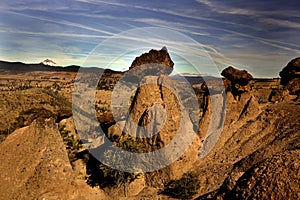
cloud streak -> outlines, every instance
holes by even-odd
[[[267,39],[260,37],[251,35],[238,32],[225,29],[219,28],[215,28],[219,30],[220,30],[233,34],[233,35],[240,36],[256,40],[257,41],[274,47],[289,51],[292,51],[296,53],[300,53],[300,50],[298,45],[294,44],[289,44],[289,46],[294,47],[294,48],[287,47],[287,44],[284,42],[283,42],[276,40]]]
[[[268,24],[278,27],[279,26],[287,28],[298,29],[300,29],[300,23],[298,22],[294,22],[290,20],[286,20],[270,18],[262,18],[264,19],[260,19],[260,21],[265,23]]]
[[[11,11],[4,11],[11,14],[17,15],[34,19],[42,21],[49,22],[57,24],[61,24],[62,25],[74,27],[90,31],[92,31],[100,33],[107,35],[112,35],[115,33],[110,32],[95,28],[82,24],[68,21],[64,20],[57,20],[49,19],[44,17],[31,15],[17,12]]]
[[[220,20],[213,18],[209,17],[205,17],[199,16],[199,10],[193,10],[192,15],[191,12],[191,8],[188,13],[183,9],[174,11],[173,9],[167,9],[148,7],[121,3],[108,1],[104,1],[98,0],[100,1],[92,0],[75,0],[78,2],[88,3],[90,4],[103,6],[101,5],[108,5],[120,7],[128,8],[145,10],[153,12],[166,14],[174,16],[192,19],[197,20],[205,21],[214,22],[222,24],[226,24],[243,27],[247,28],[256,29],[255,27],[229,21],[223,20],[225,19]]]
[[[98,44],[112,38],[118,41],[127,41],[123,44],[116,42],[107,47],[107,51],[101,58],[101,63],[105,63],[107,59],[114,55],[116,51],[130,52],[132,44],[144,44],[143,49],[139,53],[167,45],[171,52],[188,53],[203,57],[205,52],[209,54],[217,65],[221,67],[233,64],[251,66],[253,70],[262,73],[268,70],[261,70],[261,65],[273,70],[271,62],[278,62],[279,58],[285,62],[300,54],[300,42],[298,34],[300,27],[300,16],[296,1],[285,2],[280,0],[274,0],[274,2],[262,2],[258,0],[238,2],[233,0],[223,1],[219,0],[169,1],[162,1],[158,4],[152,1],[136,1],[114,0],[110,1],[98,0],[72,0],[60,1],[56,0],[49,2],[38,0],[0,2],[0,35],[2,39],[0,43],[1,55],[0,59],[6,58],[27,59],[31,58],[38,60],[50,54],[58,58],[59,62],[73,64],[81,64],[83,57],[88,55]],[[140,31],[141,36],[149,36],[145,38],[122,32],[137,28],[141,28],[151,26],[158,27],[162,29],[173,30],[193,38],[198,44],[190,44],[160,32],[151,34]],[[131,56],[127,56],[120,63],[130,62]],[[182,46],[190,47],[183,51]],[[271,56],[278,55],[274,61]]]
[[[95,38],[106,39],[110,37],[108,36],[97,35],[87,34],[79,34],[65,33],[47,32],[48,33],[42,32],[32,32],[28,31],[10,30],[2,30],[4,29],[0,30],[0,33],[15,34],[33,35],[34,36],[51,37],[51,36],[60,37],[66,37],[83,38]]]
[[[205,5],[211,9],[214,12],[222,14],[241,15],[245,15],[253,17],[266,16],[274,16],[293,17],[300,17],[300,13],[296,10],[262,10],[254,9],[246,8],[248,9],[242,8],[240,8],[229,6],[223,3],[227,1],[224,1],[216,3],[215,1],[207,0],[195,0],[199,3]]]

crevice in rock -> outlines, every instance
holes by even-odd
[[[238,122],[246,112],[252,100],[252,96],[251,96],[246,103],[240,115],[239,114]]]

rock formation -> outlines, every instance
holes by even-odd
[[[30,126],[17,130],[9,136],[0,146],[1,158],[0,156],[1,162],[1,193],[2,199],[30,199],[54,197],[61,198],[64,196],[67,198],[65,189],[68,188],[69,192],[75,189],[74,177],[72,171],[64,145],[57,128],[53,120],[44,120],[40,119],[33,122]]]
[[[288,150],[272,156],[254,166],[249,169],[237,180],[235,185],[232,190],[225,193],[223,198],[228,199],[299,199],[300,196],[298,192],[300,183],[299,175],[300,169],[299,161],[300,159],[300,151],[294,150]]]
[[[285,86],[290,92],[292,94],[300,94],[300,57],[298,57],[289,62],[283,69],[279,74],[281,78],[281,84]]]
[[[298,160],[299,154],[298,148],[299,144],[299,122],[294,119],[299,119],[299,102],[295,98],[292,102],[288,94],[276,103],[270,104],[267,102],[259,102],[253,94],[257,91],[251,90],[247,92],[241,93],[238,102],[230,91],[226,93],[226,118],[221,136],[211,153],[206,158],[195,163],[195,169],[201,169],[198,173],[207,174],[205,178],[201,179],[202,188],[198,190],[201,194],[198,199],[280,199],[299,199],[299,189],[295,189],[299,183],[299,178],[296,178],[299,171],[299,164]],[[205,127],[207,115],[211,112],[207,112],[201,121],[200,129]],[[267,87],[269,92],[276,88]],[[209,102],[208,111],[212,109]]]
[[[134,73],[135,76],[139,77],[147,75],[152,75],[169,74],[172,72],[174,64],[166,48],[167,47],[163,47],[160,51],[152,49],[147,53],[145,53],[140,56],[135,58],[130,67],[129,70],[136,69]]]
[[[162,74],[161,76],[146,76],[142,82],[135,95],[130,110],[130,115],[125,124],[123,131],[124,136],[129,134],[135,137],[137,141],[141,142],[144,146],[145,153],[165,148],[168,144],[173,143],[176,136],[181,138],[177,145],[173,148],[181,150],[183,147],[182,142],[191,140],[193,142],[185,154],[178,160],[169,166],[167,172],[166,171],[156,175],[156,177],[163,177],[162,173],[167,173],[168,179],[161,178],[159,183],[155,182],[151,176],[147,176],[147,183],[153,185],[158,184],[154,187],[159,187],[159,185],[173,178],[178,178],[185,172],[188,170],[197,157],[197,151],[200,145],[199,137],[188,138],[192,135],[196,135],[193,130],[193,125],[187,111],[179,101],[180,97],[173,89],[177,82]],[[156,160],[157,163],[161,162],[162,164],[168,154],[172,154],[172,152],[163,152],[167,154],[161,156],[161,160]]]
[[[83,183],[78,183],[75,179],[72,168],[69,161],[65,146],[58,130],[58,128],[53,119],[45,119],[39,118],[30,125],[15,131],[7,137],[5,141],[0,144],[0,169],[1,173],[0,178],[0,199],[75,199],[96,199],[96,197],[105,199],[105,195],[100,196],[100,189],[97,196],[93,190]]]
[[[246,70],[242,70],[236,69],[230,66],[222,71],[221,74],[223,76],[229,80],[233,83],[236,83],[242,86],[244,86],[248,84],[250,80],[254,79],[253,78],[252,75],[247,72]]]
[[[221,72],[225,79],[218,80],[211,77],[207,78],[205,83],[189,91],[190,86],[177,79],[171,79],[164,69],[172,69],[169,55],[164,58],[159,57],[168,51],[164,48],[158,51],[153,50],[136,59],[134,67],[125,73],[125,78],[119,81],[113,91],[109,90],[100,90],[101,95],[110,96],[112,108],[116,105],[117,118],[112,111],[108,109],[97,114],[110,113],[103,117],[105,124],[101,126],[108,139],[103,134],[99,135],[99,121],[93,120],[86,111],[90,107],[95,109],[95,103],[91,101],[88,105],[83,103],[73,107],[73,113],[70,106],[62,97],[47,90],[37,89],[26,89],[19,91],[2,91],[1,95],[0,110],[4,113],[0,124],[1,130],[11,130],[3,133],[3,141],[0,145],[0,199],[92,199],[174,199],[166,190],[179,188],[174,194],[180,192],[193,194],[191,199],[300,199],[299,180],[300,169],[299,158],[300,103],[299,92],[299,58],[290,62],[281,72],[281,84],[279,78],[271,79],[256,79],[252,81],[252,77],[248,72],[230,67]],[[147,155],[160,150],[160,158],[138,160],[132,159],[134,163],[138,163],[137,168],[130,166],[136,176],[146,164],[158,165],[163,168],[126,179],[128,172],[100,168],[99,161],[92,153],[96,151],[104,157],[110,153],[113,146],[121,147],[127,152]],[[78,130],[84,133],[81,137],[90,151],[81,149],[68,156],[66,149],[72,147],[66,143],[78,138]],[[127,159],[116,159],[123,169],[131,160],[121,154],[113,154],[114,157]],[[191,183],[183,179],[185,173],[196,174],[190,178],[195,179],[196,187],[190,189]],[[74,127],[75,119],[69,118],[75,111],[84,116]],[[138,86],[131,82],[126,85],[126,73],[137,78]],[[84,97],[89,99],[96,95],[87,90]],[[11,77],[21,81],[23,77],[19,74]],[[205,112],[197,111],[198,101]],[[107,172],[113,174],[107,179],[102,179]],[[56,78],[57,84],[65,85],[65,79],[61,82]],[[65,137],[63,131],[75,137]],[[208,151],[202,151],[204,147],[213,147]],[[40,79],[39,72],[34,72],[34,76]],[[79,102],[79,98],[75,95],[72,100]],[[108,123],[107,116],[115,118]],[[102,105],[108,106],[107,98]],[[219,131],[220,135],[214,135],[215,131]],[[43,73],[49,78],[52,74]],[[214,136],[218,136],[216,140],[211,140]],[[193,99],[196,94],[196,105]],[[119,90],[115,90],[120,82]],[[227,91],[223,93],[224,85]],[[198,137],[193,131],[198,131]],[[57,126],[64,127],[58,130]]]
[[[222,71],[221,75],[225,77],[224,83],[227,91],[231,91],[232,93],[235,97],[240,95],[242,93],[251,90],[250,82],[253,78],[251,74],[249,74],[246,70],[242,70],[236,69],[230,66]]]
[[[137,89],[133,96],[127,118],[123,122],[119,121],[108,129],[108,136],[117,140],[121,140],[129,136],[135,138],[136,142],[143,145],[143,153],[155,152],[158,157],[154,162],[164,167],[168,165],[168,167],[158,172],[149,173],[145,177],[147,185],[150,185],[156,188],[162,188],[164,184],[172,179],[181,177],[183,173],[187,172],[191,165],[196,159],[200,141],[194,131],[194,126],[188,111],[192,109],[198,111],[193,107],[193,100],[185,99],[181,97],[191,97],[194,93],[192,89],[183,83],[179,83],[167,76],[172,72],[174,64],[170,57],[165,47],[159,51],[152,50],[136,58],[133,62],[129,70],[120,81],[122,83],[118,91],[118,96],[122,96],[122,92],[125,93],[126,89],[122,89],[126,84],[128,77],[136,76],[138,80],[136,86]],[[186,150],[184,144],[191,144]],[[177,157],[170,154],[184,154]],[[127,103],[118,103],[115,105],[123,105]],[[165,148],[171,146],[173,150]],[[191,107],[185,107],[188,103]],[[174,163],[168,161],[174,159]],[[195,95],[195,101],[198,102]],[[146,168],[148,170],[152,167]]]

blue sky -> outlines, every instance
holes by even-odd
[[[32,0],[18,0],[14,1],[2,0],[0,4],[0,60],[19,61],[30,63],[36,63],[48,58],[63,66],[74,64],[81,65],[92,65],[104,67],[117,51],[126,47],[126,53],[114,61],[111,67],[120,70],[128,69],[133,59],[141,53],[147,51],[151,48],[161,48],[165,43],[175,61],[175,66],[178,72],[193,72],[190,67],[188,61],[182,59],[180,48],[184,49],[185,54],[199,52],[204,53],[206,58],[204,60],[199,57],[197,65],[207,68],[213,67],[207,60],[211,59],[219,71],[230,65],[247,70],[257,77],[277,77],[280,70],[292,59],[300,56],[300,2],[296,0],[285,1],[281,0],[255,0],[251,1],[233,0],[222,1],[218,0],[154,0],[150,1],[136,0],[112,0],[108,1],[94,0],[54,0],[50,1]],[[139,31],[130,32],[135,29],[142,30],[147,27],[153,27],[162,28],[151,39],[149,34],[131,35],[130,40],[113,40],[118,35],[124,36],[128,31],[132,34],[139,34]],[[183,38],[168,36],[168,30],[175,31],[197,42],[191,49]],[[104,41],[112,41],[115,45],[102,46]],[[99,59],[91,61],[92,55],[97,55],[97,51],[100,55]],[[131,42],[139,44],[130,51]]]

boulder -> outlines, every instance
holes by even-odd
[[[230,66],[222,71],[221,74],[223,76],[227,79],[231,81],[231,83],[238,84],[241,86],[246,86],[253,78],[251,74],[250,74],[245,70],[241,70],[234,68]]]
[[[290,94],[299,94],[300,88],[300,57],[298,57],[289,62],[283,69],[279,74],[281,78],[281,84],[283,85],[289,90]]]
[[[237,95],[240,98],[241,93],[247,92],[251,90],[251,80],[253,79],[252,75],[247,72],[246,70],[242,70],[236,69],[230,66],[222,71],[221,75],[225,77],[224,83],[226,90],[226,91],[230,91],[234,96],[236,100]]]
[[[122,135],[122,129],[124,128],[124,124],[125,122],[123,121],[121,121],[109,127],[107,133],[107,137],[112,141],[118,140]]]
[[[145,53],[140,56],[135,58],[130,67],[129,70],[135,69],[133,76],[134,75],[138,77],[139,77],[147,75],[152,75],[169,74],[172,72],[174,64],[165,46],[160,50],[156,50],[152,49],[147,53]]]
[[[279,74],[281,78],[281,83],[284,84],[288,83],[291,80],[295,78],[299,78],[300,76],[300,57],[299,57],[290,61],[282,70]]]

